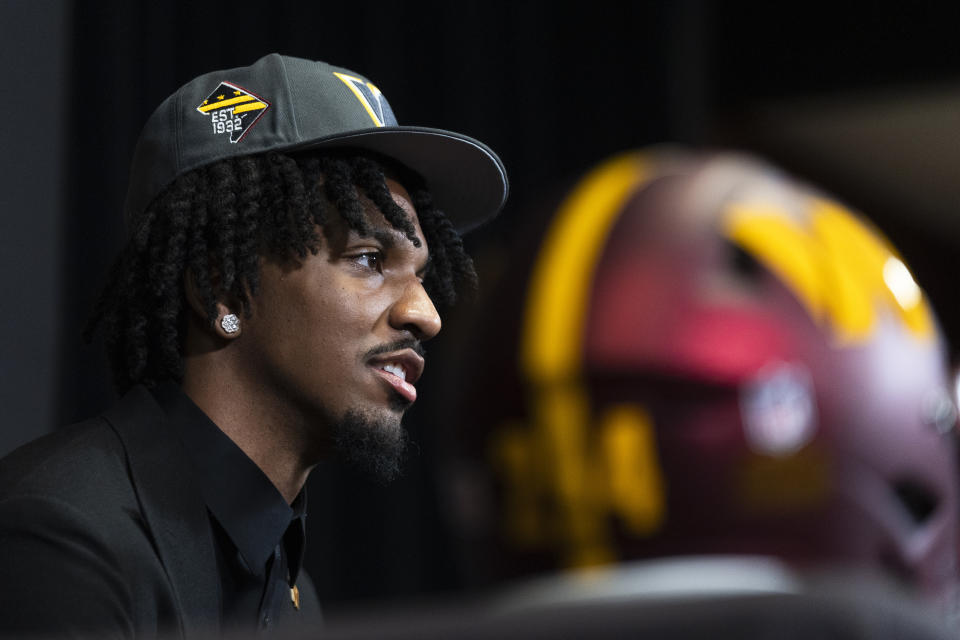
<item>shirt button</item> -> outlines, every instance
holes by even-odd
[[[268,627],[270,626],[272,622],[272,618],[268,615],[263,618],[262,622],[262,626],[264,627]]]

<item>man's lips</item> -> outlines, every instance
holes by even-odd
[[[425,364],[423,358],[412,349],[407,349],[379,354],[369,360],[369,364],[379,376],[389,384],[402,396],[411,403],[417,399],[417,392],[414,385],[422,374]]]

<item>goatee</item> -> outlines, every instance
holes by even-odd
[[[408,444],[408,440],[405,429],[401,426],[399,416],[393,419],[369,412],[350,410],[334,424],[333,433],[335,448],[340,459],[348,465],[369,475],[374,479],[382,483],[390,482],[400,475]]]

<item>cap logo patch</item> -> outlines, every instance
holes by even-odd
[[[335,76],[345,83],[350,89],[363,106],[377,128],[385,126],[385,120],[383,96],[379,89],[371,83],[366,81],[361,78],[338,72],[333,72]]]
[[[196,108],[201,114],[209,116],[213,135],[228,134],[231,143],[238,143],[271,105],[267,101],[229,82],[221,82],[217,88]]]

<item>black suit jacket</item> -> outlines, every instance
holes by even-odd
[[[204,636],[220,632],[220,583],[210,519],[182,444],[164,423],[167,417],[148,390],[137,386],[116,405],[101,416],[61,430],[23,446],[0,461],[0,634],[42,633],[53,634],[91,634],[97,637]],[[316,595],[306,576],[300,583],[302,611],[306,619],[320,614]]]

